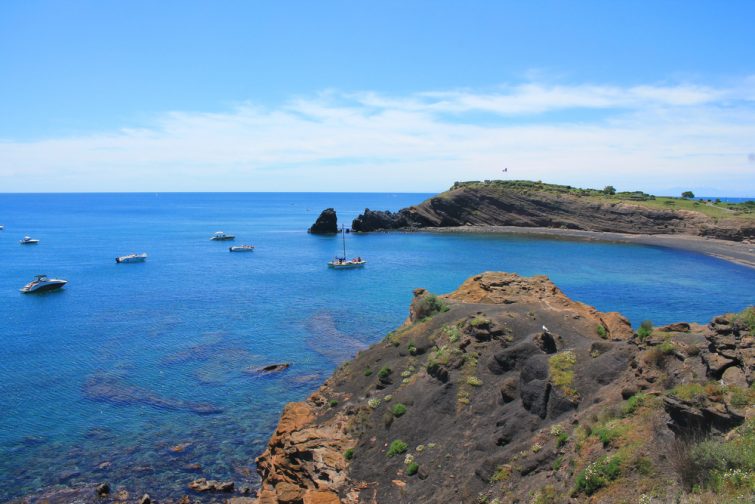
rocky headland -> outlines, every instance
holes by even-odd
[[[394,212],[367,209],[352,222],[352,229],[361,233],[381,230],[450,228],[464,226],[510,226],[522,228],[542,228],[653,235],[687,235],[741,242],[755,240],[755,209],[752,205],[690,200],[682,198],[661,198],[639,192],[610,194],[602,191],[528,181],[485,181],[481,182],[458,182],[450,189],[417,205]]]
[[[321,212],[316,221],[308,230],[309,233],[314,234],[334,234],[338,233],[337,216],[335,209],[331,208],[327,208]]]
[[[568,298],[545,277],[527,278],[505,273],[485,273],[466,280],[455,292],[438,297],[422,289],[416,290],[409,317],[401,327],[342,366],[308,400],[287,405],[264,453],[256,460],[262,481],[256,502],[260,504],[412,503],[711,502],[749,502],[755,485],[755,388],[755,308],[715,318],[707,325],[679,323],[659,328],[645,322],[636,332],[619,313],[604,313]]]

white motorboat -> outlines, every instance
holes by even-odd
[[[229,251],[232,252],[253,252],[255,248],[253,245],[241,245],[237,246],[233,246],[229,247]]]
[[[222,231],[217,231],[210,239],[210,240],[215,241],[225,241],[234,240],[236,236],[232,235],[228,235]]]
[[[349,269],[358,268],[364,266],[367,262],[360,257],[350,259],[346,259],[346,252],[345,231],[343,227],[341,231],[343,239],[343,256],[339,257],[335,257],[334,260],[328,262],[328,267],[335,269]]]
[[[19,290],[23,293],[33,293],[53,291],[61,288],[68,283],[67,280],[49,278],[45,275],[36,275],[33,280]]]
[[[0,225],[0,231],[3,231],[4,229],[4,225]]]
[[[40,243],[38,239],[33,239],[29,236],[25,236],[21,241],[20,239],[20,244],[25,245],[36,244]]]
[[[133,253],[125,256],[116,257],[116,263],[132,263],[145,262],[147,255],[146,253],[137,254]]]

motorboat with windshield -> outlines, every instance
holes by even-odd
[[[34,239],[28,236],[24,236],[24,238],[20,240],[20,244],[25,245],[37,244],[39,243],[39,239]]]
[[[117,257],[115,258],[116,263],[132,263],[145,262],[147,257],[146,253],[137,254],[133,253],[128,255]]]
[[[30,293],[47,292],[59,289],[68,283],[67,280],[50,278],[46,275],[36,275],[33,280],[19,290],[23,293]]]
[[[222,231],[219,231],[214,233],[214,234],[210,239],[210,240],[215,241],[227,241],[234,240],[236,236],[227,234]]]

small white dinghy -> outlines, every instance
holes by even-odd
[[[255,246],[251,245],[240,245],[238,246],[233,246],[229,247],[229,251],[232,252],[253,252],[255,248]]]
[[[147,257],[146,253],[137,254],[133,253],[125,256],[116,257],[115,262],[118,263],[132,263],[145,262]]]
[[[39,239],[32,239],[32,238],[28,236],[24,236],[24,238],[18,242],[23,245],[39,244]]]
[[[217,231],[210,239],[210,240],[215,241],[224,241],[235,240],[235,236],[227,234],[222,231]]]
[[[52,278],[48,278],[47,275],[36,275],[33,280],[20,289],[20,292],[27,294],[32,293],[46,292],[56,290],[61,288],[68,283],[66,280]]]

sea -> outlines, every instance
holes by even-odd
[[[683,320],[705,323],[718,313],[738,311],[755,302],[755,270],[692,252],[643,245],[599,243],[509,235],[402,233],[346,234],[347,255],[365,258],[368,265],[358,270],[330,270],[326,262],[342,252],[342,237],[309,235],[306,231],[324,208],[335,207],[341,223],[347,225],[366,208],[396,210],[425,200],[429,194],[317,193],[147,193],[139,194],[0,194],[0,315],[0,502],[56,485],[109,482],[114,489],[123,486],[134,495],[148,492],[157,500],[187,494],[187,484],[200,476],[256,486],[255,459],[263,450],[286,402],[306,399],[339,364],[403,323],[414,288],[422,287],[436,293],[450,292],[469,276],[490,270],[549,276],[568,296],[606,311],[620,311],[636,326],[645,319],[659,325]],[[37,273],[70,281],[62,291],[39,295],[23,295],[18,290]],[[237,236],[235,243],[256,245],[253,253],[229,253],[229,243],[209,241],[211,234],[221,230]],[[115,256],[146,251],[149,260],[141,264],[115,264]],[[291,363],[287,370],[267,376],[253,370],[273,363]],[[40,240],[38,245],[20,246],[24,234]]]

